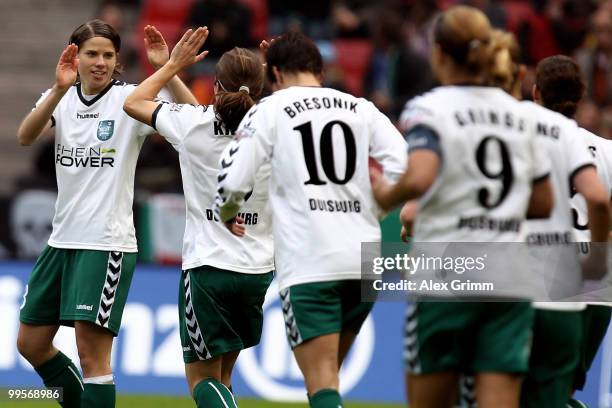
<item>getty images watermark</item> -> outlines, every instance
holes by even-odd
[[[578,244],[556,245],[530,245],[523,243],[413,243],[409,245],[402,243],[363,243],[361,256],[362,296],[363,301],[384,300],[404,300],[408,297],[420,300],[458,300],[462,301],[493,300],[575,301],[594,300],[584,298],[594,296],[593,286],[586,284]],[[612,301],[612,278],[609,274],[597,282],[597,301]]]
[[[462,292],[492,292],[495,288],[494,282],[474,282],[469,279],[460,279],[463,274],[475,271],[485,271],[487,254],[475,257],[427,256],[423,253],[411,255],[404,253],[389,257],[375,257],[372,261],[372,273],[381,277],[372,281],[372,288],[377,291],[404,291],[424,294],[428,292],[446,292],[450,290]],[[446,274],[457,274],[456,278],[445,281],[425,277],[421,278],[416,274],[420,271],[424,275],[430,275],[426,271],[438,272]],[[404,276],[410,276],[397,281],[383,281],[382,274],[387,271],[399,271]]]

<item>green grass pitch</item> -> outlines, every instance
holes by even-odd
[[[192,399],[185,397],[153,396],[125,395],[118,395],[116,408],[194,408],[195,404]],[[238,404],[239,408],[308,408],[307,404],[274,403],[265,401],[248,399],[239,399]],[[49,402],[33,401],[28,401],[22,400],[8,403],[6,399],[0,403],[1,408],[59,408],[58,404]],[[405,408],[404,405],[383,404],[369,403],[353,403],[349,401],[345,404],[347,408]]]

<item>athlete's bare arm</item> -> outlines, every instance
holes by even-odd
[[[174,48],[169,60],[157,71],[135,88],[133,92],[126,98],[124,105],[124,109],[126,113],[135,119],[147,124],[151,125],[153,113],[159,104],[154,100],[162,88],[179,72],[185,68],[202,60],[208,52],[206,51],[200,54],[196,54],[200,48],[204,43],[208,35],[208,29],[203,26],[194,31],[190,29],[186,32]]]
[[[77,78],[77,70],[79,61],[77,57],[78,47],[73,44],[69,44],[63,51],[59,59],[56,69],[55,82],[50,92],[44,100],[31,112],[24,118],[18,130],[18,140],[21,145],[26,146],[30,145],[45,131],[49,129],[52,125],[51,119],[53,111],[61,99],[75,82]]]
[[[150,25],[144,26],[144,44],[148,59],[151,65],[157,70],[167,63],[169,59],[169,50],[164,38],[157,28]],[[176,74],[167,82],[166,86],[174,98],[175,102],[179,103],[198,104],[197,100],[193,94],[189,89]]]

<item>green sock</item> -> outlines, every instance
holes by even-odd
[[[213,378],[208,378],[199,382],[195,387],[193,393],[193,397],[196,402],[198,408],[238,408],[232,394],[227,387],[220,382]]]
[[[116,398],[116,393],[115,384],[84,383],[84,389],[81,400],[81,406],[84,408],[115,408]]]
[[[69,358],[60,351],[55,356],[35,369],[43,381],[46,387],[63,387],[63,400],[60,405],[66,408],[80,408],[81,395],[84,388],[79,371]]]
[[[342,400],[337,390],[333,389],[322,389],[317,392],[309,398],[309,404],[311,408],[343,408]]]

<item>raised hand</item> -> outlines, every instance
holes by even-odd
[[[78,71],[79,58],[77,58],[78,48],[75,44],[69,44],[63,51],[59,59],[56,69],[55,87],[61,91],[66,91],[76,82]]]
[[[154,26],[148,25],[144,27],[144,44],[149,62],[155,69],[158,69],[166,63],[169,59],[169,49],[161,33]]]
[[[197,53],[207,39],[209,32],[207,27],[199,27],[194,31],[191,29],[187,30],[180,40],[173,49],[170,58],[170,62],[181,69],[185,68],[200,61],[205,58],[209,51],[204,51],[198,55]]]

